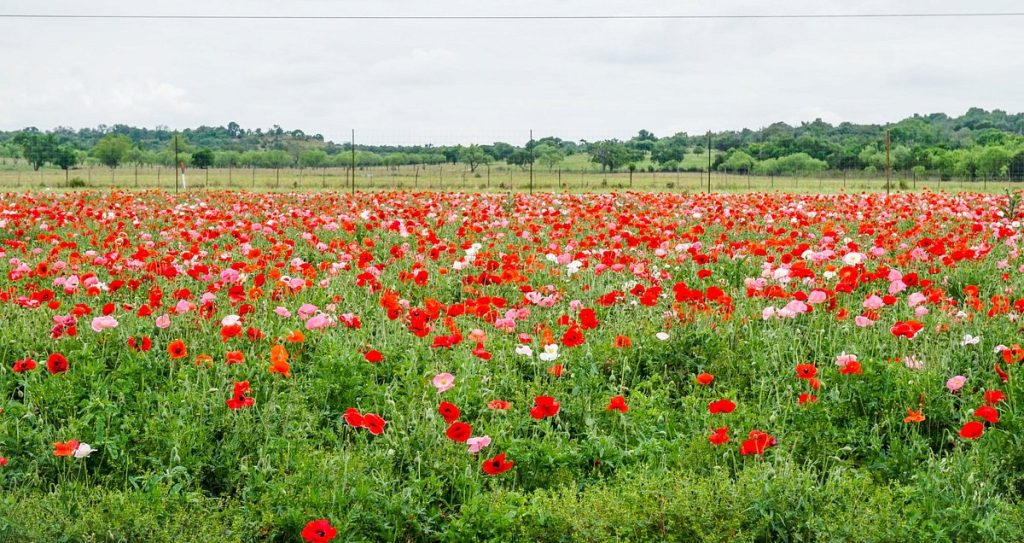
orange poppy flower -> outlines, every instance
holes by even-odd
[[[71,456],[79,446],[79,442],[76,440],[70,440],[66,442],[58,442],[54,443],[54,449],[53,454],[58,457],[64,457]]]
[[[280,345],[274,345],[271,349],[271,365],[269,369],[269,373],[280,373],[286,377],[290,377],[290,365],[288,362],[288,353],[284,346]]]
[[[1018,344],[1013,344],[1010,348],[1004,349],[1001,353],[1003,360],[1008,364],[1014,364],[1024,359],[1024,349]]]
[[[923,414],[923,408],[916,411],[909,408],[907,410],[908,415],[903,419],[905,423],[920,423],[926,420],[926,418]]]
[[[179,359],[187,356],[187,348],[184,342],[181,339],[177,339],[168,344],[167,350],[171,359]]]

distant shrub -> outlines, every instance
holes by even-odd
[[[78,177],[73,177],[68,182],[68,187],[73,188],[84,188],[88,186],[85,180]]]

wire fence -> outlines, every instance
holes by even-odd
[[[447,163],[438,165],[368,166],[353,169],[346,167],[301,168],[216,168],[187,170],[182,176],[175,168],[159,166],[126,166],[113,169],[100,166],[90,166],[66,171],[54,168],[0,170],[0,190],[121,189],[290,191],[328,190],[335,191],[454,191],[499,192],[566,191],[570,192],[641,191],[668,192],[734,192],[771,191],[804,193],[859,192],[886,192],[886,179],[858,172],[824,172],[812,175],[755,175],[713,171],[710,176],[706,172],[618,171],[560,168],[524,168],[501,163],[482,165],[472,170],[464,165]],[[949,178],[894,175],[888,188],[892,191],[946,191],[999,192],[1022,184],[1006,178]]]
[[[186,167],[184,171],[169,165],[125,164],[113,169],[90,162],[65,171],[50,165],[34,170],[24,160],[0,159],[0,190],[116,189],[298,191],[322,190],[341,191],[440,191],[519,192],[552,191],[585,192],[632,191],[665,192],[781,192],[810,193],[911,191],[924,190],[938,191],[1001,192],[1018,184],[1023,172],[1007,172],[1004,177],[950,176],[894,169],[888,183],[884,172],[857,170],[830,170],[810,174],[758,175],[747,172],[719,171],[713,164],[719,150],[709,156],[706,148],[692,147],[672,171],[663,171],[648,159],[610,170],[591,160],[589,155],[570,151],[560,160],[541,163],[532,156],[528,164],[488,159],[471,165],[455,156],[428,163],[365,164],[348,154],[353,151],[387,157],[390,152],[440,156],[448,147],[469,142],[506,142],[520,150],[532,142],[543,142],[546,133],[558,133],[557,129],[538,131],[401,133],[364,131],[336,134],[349,136],[348,140],[322,145],[330,151],[329,160],[321,167],[300,167],[301,152],[315,147],[293,147],[286,150],[292,158],[290,167],[239,166],[202,168]],[[263,150],[286,145],[269,140]]]

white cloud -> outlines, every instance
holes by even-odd
[[[880,122],[937,110],[956,115],[973,106],[1024,111],[1024,57],[1020,18],[926,19],[646,21],[180,21],[0,20],[0,129],[128,123],[180,127],[237,122],[248,127],[279,125],[346,141],[350,127],[376,142],[525,141],[529,129],[570,139],[627,138],[642,127],[659,134],[765,126],[779,120],[794,123],[820,117],[829,121]],[[885,0],[699,0],[669,3],[662,0],[521,0],[499,4],[462,0],[413,1],[323,0],[180,0],[176,2],[95,0],[86,6],[74,0],[4,0],[7,12],[327,14],[448,14],[775,13],[1006,11],[1019,9],[1015,0],[991,0],[967,7],[961,0],[905,0],[897,8]]]
[[[427,84],[446,81],[451,75],[450,71],[455,63],[456,55],[451,51],[443,48],[425,49],[416,48],[410,54],[389,58],[373,64],[369,69],[369,74],[378,81],[405,84]]]
[[[150,80],[136,82],[132,81],[116,85],[109,91],[107,102],[111,107],[143,114],[151,114],[164,109],[168,109],[180,113],[185,113],[193,109],[194,105],[185,98],[186,91],[170,83]]]

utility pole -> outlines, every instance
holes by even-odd
[[[710,194],[711,192],[711,181],[712,159],[711,147],[712,143],[711,136],[711,131],[709,130],[707,134],[708,144],[708,184],[707,193]]]
[[[171,138],[173,138],[175,158],[174,160],[175,176],[175,194],[179,193],[178,192],[178,171],[179,167],[178,152],[178,139],[176,131]]]
[[[886,151],[886,193],[889,197],[891,188],[891,141],[890,130],[886,129],[885,135]]]
[[[532,128],[530,131],[530,140],[527,145],[530,145],[530,194],[533,195],[534,177],[533,167],[534,157],[533,134]]]

